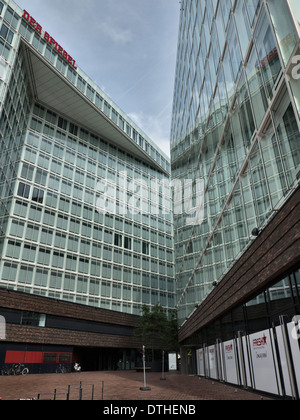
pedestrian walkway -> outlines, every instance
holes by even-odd
[[[80,395],[82,400],[102,400],[106,401],[131,400],[161,401],[206,400],[266,400],[270,398],[231,386],[194,376],[188,376],[177,374],[165,374],[166,380],[161,380],[161,373],[147,373],[146,384],[151,390],[142,392],[140,388],[144,386],[143,373],[131,371],[121,372],[88,372],[65,374],[29,375],[25,377],[16,376],[0,376],[0,399],[5,400],[13,400],[37,398],[38,393],[41,399],[52,399],[56,388],[56,400],[65,400],[68,388],[70,384],[70,400],[78,400]],[[102,395],[102,380],[104,384]]]

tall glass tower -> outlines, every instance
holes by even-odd
[[[182,0],[171,135],[171,161],[173,182],[189,180],[192,186],[191,195],[195,208],[202,206],[202,217],[190,222],[191,218],[184,210],[187,198],[182,196],[182,208],[174,216],[177,297],[180,325],[184,322],[206,298],[251,244],[258,233],[262,232],[289,197],[299,187],[300,167],[300,138],[299,131],[300,99],[299,80],[300,76],[299,37],[300,9],[297,0]],[[197,188],[201,179],[203,183],[203,188]]]
[[[21,9],[12,1],[0,0],[0,264],[0,288],[8,289],[140,316],[142,306],[160,304],[168,311],[175,305],[172,216],[170,201],[161,186],[170,179],[170,160],[146,135],[76,64],[75,60],[64,49],[29,12]]]

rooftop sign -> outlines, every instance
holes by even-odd
[[[70,65],[75,69],[77,70],[77,66],[75,64],[75,60],[57,43],[54,38],[50,36],[48,32],[44,31],[44,38],[50,45],[56,49],[56,50],[68,63]],[[28,22],[41,36],[43,35],[42,30],[42,26],[25,10],[24,10],[22,18]]]

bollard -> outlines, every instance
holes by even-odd
[[[102,396],[101,400],[103,401],[104,395],[104,381],[102,381]]]
[[[68,385],[67,397],[66,400],[69,401],[70,395],[70,391],[71,385]]]
[[[79,395],[79,399],[81,402],[82,398],[82,382],[80,381]]]

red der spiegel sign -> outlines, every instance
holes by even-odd
[[[44,31],[44,38],[72,67],[77,70],[77,66],[75,64],[75,60],[57,43],[54,38],[50,36],[48,32]],[[42,26],[25,10],[24,9],[22,18],[28,22],[30,26],[36,30],[41,36],[43,35],[42,30]]]

